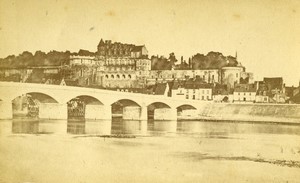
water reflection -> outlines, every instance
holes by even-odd
[[[123,120],[120,118],[113,118],[112,123],[112,134],[133,134],[138,135],[136,134],[142,135],[146,135],[148,130],[147,121],[131,120]]]
[[[216,134],[224,135],[233,134],[262,134],[260,133],[269,134],[283,134],[296,135],[300,135],[300,126],[298,125],[290,125],[270,123],[245,123],[231,122],[233,123],[227,122],[212,122],[190,121],[177,121],[178,125],[177,132],[180,133],[193,133]]]
[[[76,121],[68,120],[67,125],[67,133],[72,134],[81,134],[100,135],[110,135],[111,133],[111,121],[107,120],[86,120]]]
[[[74,134],[85,134],[85,121],[68,121],[67,124],[67,133]]]
[[[154,131],[161,132],[174,132],[174,134],[177,130],[177,121],[154,121]]]
[[[39,132],[39,122],[37,121],[12,121],[12,133],[16,133],[33,134],[38,134]]]
[[[50,134],[54,133],[59,134],[65,134],[66,130],[66,125],[65,121],[61,120],[54,121],[48,120],[27,120],[29,119],[23,120],[18,120],[12,120],[12,128],[11,132],[13,133],[28,134]]]
[[[145,121],[123,120],[119,118],[111,120],[90,120],[78,121],[56,120],[12,120],[0,123],[1,133],[30,134],[65,134],[80,135],[84,134],[89,135],[102,135],[121,134],[144,135],[148,135],[153,136],[170,134],[179,135],[190,135],[197,134],[208,137],[221,136],[228,136],[232,134],[277,134],[300,135],[300,125],[267,124],[259,123],[241,123],[213,122],[191,121],[152,121],[154,120]]]

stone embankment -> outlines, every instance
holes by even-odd
[[[289,123],[296,123],[300,124],[300,105],[292,104],[248,104],[226,103],[205,103],[199,107],[196,113],[198,115],[183,116],[185,115],[181,116],[177,119],[185,119],[183,120],[189,119],[193,120],[197,119],[201,120],[222,121],[238,121],[261,122],[266,122]]]

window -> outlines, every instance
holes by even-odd
[[[209,90],[207,90],[207,94],[209,94]]]
[[[120,79],[120,77],[121,76],[117,75],[117,79]]]
[[[111,78],[114,79],[114,75],[111,75]]]
[[[131,75],[129,73],[128,78],[131,79]]]
[[[236,78],[238,78],[238,73],[236,73]]]
[[[209,96],[207,96],[207,100],[209,100]]]
[[[186,95],[186,99],[189,99],[189,95]]]
[[[204,96],[202,96],[202,100],[204,100]]]
[[[193,95],[193,100],[195,100],[195,95]]]

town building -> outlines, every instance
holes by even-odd
[[[269,95],[268,93],[268,89],[265,83],[266,82],[260,81],[259,81],[255,82],[255,84],[257,89],[255,101],[257,103],[269,103],[270,101]]]
[[[229,89],[228,90],[227,85],[217,84],[213,87],[213,101],[218,102],[222,102],[229,103],[233,102],[233,91],[235,90],[231,89]]]
[[[89,56],[75,55],[71,55],[70,58],[70,64],[71,66],[78,65],[94,66],[96,65],[95,56]]]
[[[251,103],[255,102],[256,96],[256,85],[254,84],[236,84],[234,88],[233,97],[233,102],[244,102],[248,103],[251,102]]]
[[[197,81],[189,80],[190,81],[185,81],[181,82],[175,81],[171,89],[171,97],[178,99],[182,99],[199,100],[203,100],[205,101],[212,100],[212,90],[213,86],[211,84],[203,83]]]
[[[135,69],[138,71],[150,71],[151,69],[151,60],[149,59],[138,59],[137,58],[136,63]]]
[[[267,96],[268,94],[270,101],[268,102],[275,103],[285,103],[286,99],[285,91],[285,87],[283,82],[283,78],[281,77],[273,77],[271,78],[264,78],[263,81],[265,83],[267,90]]]

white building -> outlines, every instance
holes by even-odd
[[[78,65],[82,65],[91,66],[96,65],[95,58],[94,56],[85,56],[75,55],[71,55],[70,58],[70,64],[71,66]]]
[[[149,59],[137,59],[136,62],[136,70],[139,71],[147,71],[151,70],[151,60]]]
[[[221,76],[222,84],[226,84],[227,85],[231,88],[234,88],[234,85],[240,83],[241,73],[245,71],[244,67],[240,66],[236,66],[238,67],[224,67],[221,69],[222,74]]]
[[[189,84],[181,85],[175,82],[172,88],[171,97],[178,99],[182,99],[199,100],[203,100],[205,101],[212,100],[212,89],[211,85],[205,84]]]
[[[256,85],[254,84],[237,84],[234,89],[233,98],[234,102],[251,102],[253,103],[256,99]]]

